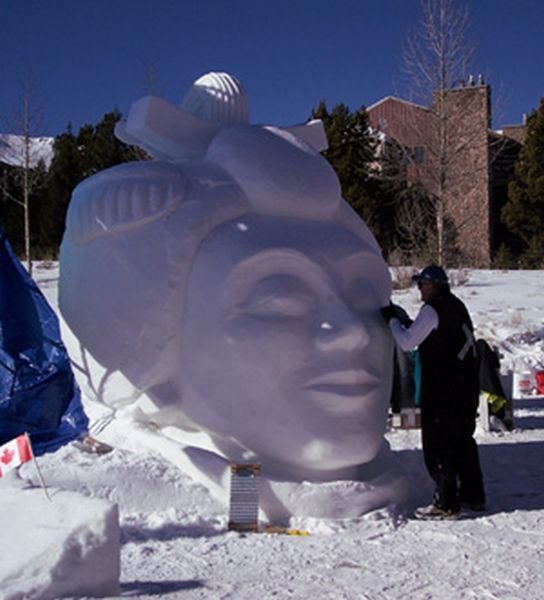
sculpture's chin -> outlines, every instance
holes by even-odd
[[[408,481],[392,455],[388,444],[384,442],[374,458],[369,462],[341,470],[321,471],[282,464],[275,465],[266,459],[260,461],[250,455],[244,456],[243,449],[232,442],[205,437],[201,431],[191,436],[174,428],[166,428],[161,431],[177,445],[167,455],[196,481],[208,488],[214,498],[226,506],[229,502],[230,462],[261,462],[261,473],[259,487],[259,507],[268,521],[277,524],[288,522],[292,518],[313,518],[334,519],[357,518],[371,511],[384,508],[395,514],[402,512],[409,499],[410,491]],[[237,460],[225,458],[227,453],[238,456]],[[157,450],[164,451],[164,444],[157,444]],[[179,445],[180,440],[192,444],[188,446]]]

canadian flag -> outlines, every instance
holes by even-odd
[[[1,446],[0,447],[0,478],[9,471],[26,462],[32,460],[32,452],[29,438],[27,434],[25,433],[10,441]]]

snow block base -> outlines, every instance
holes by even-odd
[[[43,600],[71,596],[85,596],[100,597],[120,595],[120,532],[117,506],[102,500],[91,499],[75,493],[50,489],[52,501],[47,500],[42,489],[36,488],[31,489],[11,486],[5,480],[0,488],[2,510],[0,514],[0,530],[2,534],[2,559],[0,563],[0,588],[3,600],[13,600],[22,598]]]

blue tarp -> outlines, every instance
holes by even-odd
[[[56,315],[37,286],[14,254],[0,227],[0,445],[24,432],[29,434],[35,455],[55,450],[64,444],[79,437],[88,430],[88,420],[82,408],[80,392],[74,377],[66,349],[61,339],[59,323]]]

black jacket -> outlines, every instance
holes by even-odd
[[[422,377],[434,379],[455,379],[475,376],[477,372],[477,361],[474,340],[472,335],[473,327],[469,313],[462,301],[446,289],[427,303],[437,311],[439,322],[438,328],[432,331],[419,347],[422,370]]]

